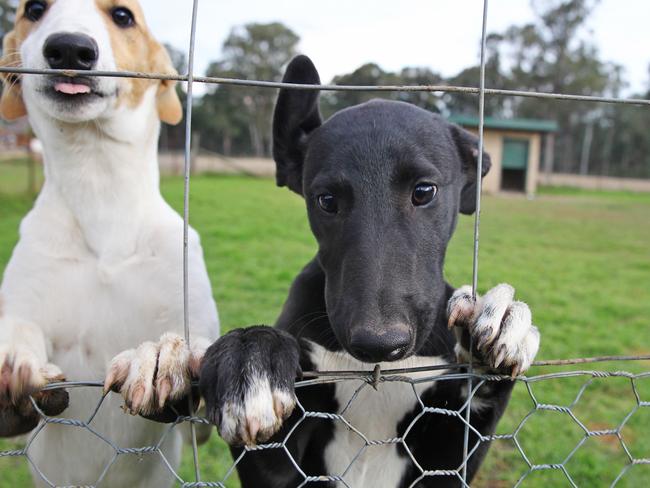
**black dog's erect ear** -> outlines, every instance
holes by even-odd
[[[279,93],[275,109],[273,121],[273,156],[276,163],[276,181],[278,186],[286,186],[302,196],[302,172],[304,159],[306,151],[306,140],[308,135],[322,124],[322,120],[319,109],[319,92],[315,90],[294,89],[282,88]],[[282,81],[286,83],[303,84],[320,84],[320,79],[317,71],[311,60],[307,56],[299,55],[289,63]]]
[[[469,215],[473,214],[476,210],[476,200],[477,170],[479,150],[479,142],[478,137],[466,130],[456,125],[451,124],[451,133],[458,149],[462,164],[462,171],[465,178],[465,182],[461,191],[460,202],[460,212]],[[487,174],[491,166],[490,156],[484,151],[482,162],[482,178]]]

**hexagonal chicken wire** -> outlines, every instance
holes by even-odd
[[[463,486],[462,465],[435,469],[422,465],[408,447],[408,437],[428,415],[445,415],[465,423],[464,412],[482,381],[512,381],[509,377],[452,373],[415,379],[406,373],[373,375],[361,372],[355,376],[340,378],[322,378],[318,381],[351,382],[353,394],[337,413],[306,410],[300,403],[297,407],[302,414],[295,426],[279,441],[245,448],[222,479],[195,481],[183,479],[167,461],[161,448],[166,436],[186,422],[207,423],[206,419],[179,415],[176,421],[167,426],[158,442],[149,446],[117,446],[111,441],[110,436],[93,428],[93,420],[106,398],[101,396],[95,409],[84,419],[69,418],[65,416],[49,417],[40,412],[41,422],[27,438],[22,448],[0,451],[0,458],[23,458],[47,486],[58,487],[56,473],[44,472],[30,456],[30,450],[42,432],[49,428],[71,429],[71,434],[87,436],[88,440],[100,442],[106,445],[106,466],[96,481],[78,480],[82,486],[101,487],[105,476],[121,459],[132,458],[138,460],[153,456],[166,465],[179,487],[224,487],[243,458],[261,450],[276,449],[284,453],[300,475],[302,481],[298,486],[305,486],[326,481],[349,487],[346,477],[371,449],[398,448],[404,451],[421,473],[413,486],[426,477],[455,477]],[[650,373],[633,374],[621,372],[576,371],[525,377],[515,380],[525,385],[534,406],[517,422],[513,431],[484,436],[475,431],[479,439],[476,446],[470,446],[468,459],[480,442],[509,442],[525,464],[525,470],[512,485],[517,486],[552,484],[556,485],[579,486],[583,474],[579,468],[581,452],[599,449],[603,443],[607,446],[611,469],[603,482],[610,486],[628,486],[623,484],[630,477],[642,476],[644,468],[650,468],[650,452],[643,451],[636,441],[648,437],[650,421],[650,404],[641,398],[636,387],[638,381],[649,377]],[[420,411],[399,437],[387,439],[375,439],[360,430],[346,419],[346,415],[355,407],[355,402],[364,402],[364,397],[360,393],[366,388],[376,387],[378,382],[401,382],[419,402]],[[336,422],[343,426],[358,443],[359,448],[343,469],[334,473],[308,473],[303,471],[287,448],[287,442],[301,423],[312,421]],[[628,385],[630,398],[635,400],[629,412],[613,425],[599,423],[595,420],[588,426],[574,412],[581,401],[588,399],[587,392],[595,380],[601,382],[611,380],[618,382],[621,378]],[[473,378],[473,388],[465,404],[456,410],[427,406],[421,399],[422,388],[435,382],[469,377]],[[559,405],[539,402],[535,394],[535,385],[565,377],[581,378],[583,383],[570,405]],[[99,388],[99,383],[71,383],[54,384],[48,387]],[[554,450],[554,441],[561,434],[565,439],[562,445],[573,446],[561,451]],[[546,454],[540,452],[540,443],[549,449]],[[309,379],[296,385],[310,384]]]

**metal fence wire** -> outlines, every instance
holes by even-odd
[[[182,424],[208,424],[203,417],[179,415],[165,430],[154,445],[126,447],[118,446],[106,435],[93,428],[93,420],[107,396],[102,396],[95,408],[83,419],[48,416],[32,401],[42,420],[30,435],[23,449],[0,452],[0,457],[24,457],[47,485],[53,487],[58,487],[34,462],[30,456],[30,446],[42,430],[51,423],[71,429],[83,429],[107,445],[112,453],[97,480],[90,486],[99,487],[111,467],[123,456],[158,456],[178,485],[185,488],[202,487],[226,487],[243,457],[254,451],[265,450],[283,451],[302,478],[301,487],[317,482],[329,482],[352,488],[346,481],[346,475],[366,450],[380,446],[400,446],[420,474],[410,486],[415,487],[422,479],[430,477],[455,477],[461,486],[469,486],[464,477],[466,463],[482,443],[506,442],[516,451],[524,468],[514,486],[518,487],[532,474],[539,471],[557,470],[566,478],[566,486],[578,486],[571,474],[569,465],[583,446],[593,437],[609,437],[619,444],[623,454],[620,469],[610,486],[616,486],[635,465],[650,465],[650,459],[639,456],[632,441],[628,439],[630,432],[629,425],[638,419],[636,423],[650,420],[650,398],[648,390],[638,383],[650,380],[650,372],[639,373],[592,371],[568,371],[526,377],[522,375],[515,380],[524,385],[530,401],[530,407],[510,432],[483,436],[466,421],[466,413],[477,391],[488,382],[513,381],[509,376],[460,373],[435,374],[436,366],[379,372],[339,372],[305,373],[309,378],[296,383],[296,389],[321,383],[352,382],[355,386],[349,399],[338,413],[311,411],[298,402],[296,407],[301,417],[293,428],[278,442],[246,447],[220,479],[200,480],[196,463],[194,480],[183,479],[165,457],[162,446],[168,435]],[[310,419],[320,419],[342,423],[358,437],[358,449],[342,472],[314,474],[305,472],[294,459],[286,443],[298,427]],[[364,390],[370,388],[380,388],[391,381],[408,385],[420,410],[400,436],[387,439],[374,439],[367,436],[346,419],[346,414],[356,407]],[[410,450],[406,439],[422,419],[429,415],[442,415],[455,419],[476,435],[476,442],[466,446],[467,454],[461,465],[454,468],[428,470],[421,466],[416,455]],[[579,404],[595,382],[618,377],[629,385],[631,402],[628,410],[615,425],[597,429],[589,428]],[[544,416],[544,412],[550,412],[562,418],[566,430],[574,430],[576,445],[567,453],[558,453],[552,463],[538,463],[526,453],[528,439],[525,434],[527,426]],[[421,387],[444,381],[454,381],[472,379],[473,387],[465,403],[457,410],[427,406],[420,397]],[[536,390],[544,383],[560,379],[573,379],[578,381],[575,396],[566,404],[545,404]],[[102,388],[102,382],[62,382],[49,384],[45,389],[70,388]]]
[[[93,420],[110,392],[102,396],[93,411],[84,419],[48,416],[31,400],[41,419],[39,424],[29,435],[22,449],[0,451],[0,458],[24,457],[44,483],[52,487],[58,486],[34,462],[30,455],[30,447],[38,435],[51,424],[84,430],[103,442],[112,450],[112,455],[97,480],[91,486],[99,486],[114,463],[124,456],[158,456],[181,487],[225,487],[244,456],[253,451],[272,449],[284,451],[302,478],[301,487],[314,482],[330,482],[347,487],[346,475],[367,449],[376,446],[400,445],[420,474],[411,487],[428,477],[455,477],[461,486],[468,487],[466,469],[468,461],[482,443],[508,442],[518,454],[525,468],[514,485],[519,487],[533,472],[554,471],[561,473],[569,486],[578,486],[568,465],[590,438],[612,437],[623,453],[620,469],[610,486],[618,485],[635,465],[650,465],[650,458],[633,448],[628,426],[642,419],[643,424],[650,422],[650,403],[649,388],[640,388],[650,384],[650,371],[636,374],[622,371],[568,371],[512,378],[508,376],[475,374],[470,364],[446,365],[444,369],[453,371],[436,375],[437,366],[384,371],[306,372],[303,380],[296,383],[296,389],[319,383],[355,382],[357,386],[346,404],[338,413],[309,411],[298,402],[297,409],[302,414],[298,423],[281,441],[245,448],[221,479],[201,480],[195,425],[209,422],[197,415],[179,416],[170,424],[156,444],[145,446],[118,447],[109,437],[93,428]],[[187,101],[185,123],[184,218],[183,252],[184,327],[186,342],[190,342],[188,307],[188,246],[192,108],[194,83],[326,91],[412,91],[475,94],[479,97],[479,154],[474,235],[472,287],[475,295],[478,281],[482,151],[485,96],[531,97],[549,99],[650,106],[650,100],[506,90],[485,87],[486,35],[488,0],[483,0],[479,87],[432,85],[398,86],[302,85],[270,81],[194,76],[195,35],[199,0],[193,0],[187,74],[181,75],[119,71],[83,71],[0,67],[0,71],[24,75],[51,74],[177,80],[187,83]],[[342,423],[359,437],[359,449],[341,473],[305,473],[287,449],[287,441],[298,426],[305,421],[313,418]],[[398,438],[371,439],[346,419],[346,414],[358,402],[362,390],[391,382],[399,382],[409,385],[421,410]],[[426,470],[422,467],[406,442],[407,435],[418,427],[418,421],[428,415],[445,415],[464,424],[464,452],[462,464],[451,469]],[[475,394],[485,384],[500,381],[515,381],[523,385],[530,400],[530,407],[510,432],[485,436],[472,427],[470,416]],[[576,431],[576,444],[570,452],[559,454],[553,463],[539,463],[528,455],[522,437],[527,425],[544,412],[552,412],[563,417],[568,426]],[[595,382],[614,378],[625,381],[629,385],[631,402],[628,409],[614,425],[596,429],[589,427],[582,414],[576,412],[585,394]],[[183,479],[167,460],[161,447],[166,437],[183,423],[190,424],[193,454],[194,480]],[[469,394],[464,404],[457,410],[426,406],[420,397],[417,386],[439,382],[467,380]],[[563,404],[547,403],[539,400],[536,391],[540,385],[562,379],[574,379],[580,385],[571,401]],[[650,355],[571,359],[535,362],[533,366],[559,366],[607,361],[650,360]],[[60,388],[103,388],[100,381],[53,383],[44,388],[50,390]],[[476,441],[472,446],[469,433],[475,434]],[[452,372],[463,369],[468,372]]]

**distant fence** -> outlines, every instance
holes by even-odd
[[[539,184],[548,186],[561,187],[569,187],[593,190],[627,191],[638,192],[650,192],[650,179],[621,178],[617,177],[582,175],[571,174],[553,173],[548,174],[540,173],[539,178]]]
[[[275,177],[275,165],[272,159],[240,156],[230,157],[201,149],[192,155],[192,173],[197,174],[211,173],[218,174],[241,174],[259,177]],[[643,179],[614,177],[540,172],[538,184],[544,186],[577,188],[591,190],[644,192],[650,192],[650,179]],[[162,151],[159,155],[159,163],[161,174],[166,175],[182,175],[184,171],[184,153],[177,151]],[[7,160],[23,159],[27,164],[28,151],[13,151],[0,154],[0,163]]]
[[[191,168],[193,174],[213,173],[222,174],[244,174],[252,176],[267,177],[273,177],[275,174],[275,164],[272,159],[267,158],[247,157],[230,157],[208,151],[202,149],[192,154]],[[180,152],[161,152],[159,155],[159,165],[161,174],[168,175],[182,175],[184,170],[184,155]]]

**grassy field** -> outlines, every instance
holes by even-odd
[[[621,354],[650,353],[650,195],[584,192],[546,189],[533,201],[518,197],[485,197],[483,209],[479,281],[481,292],[503,281],[515,285],[518,297],[531,305],[534,320],[543,333],[539,359]],[[200,176],[192,179],[191,224],[200,232],[224,330],[255,323],[272,323],[279,311],[293,277],[313,254],[316,246],[307,226],[302,200],[285,189],[277,189],[271,181],[239,177]],[[567,413],[537,411],[519,431],[518,439],[531,463],[560,463],[585,435]],[[588,387],[572,412],[590,430],[616,428],[637,403],[629,379],[597,379]],[[589,438],[565,466],[577,484],[584,487],[608,486],[627,462],[625,452],[614,435]],[[22,193],[22,166],[0,164],[0,271],[5,265],[16,240],[19,221],[31,206],[31,197]],[[512,441],[499,441],[494,443],[475,487],[511,487],[528,468]],[[446,278],[455,285],[471,282],[472,218],[462,217],[446,261]],[[650,406],[634,413],[621,432],[633,456],[650,458]],[[531,387],[539,403],[569,405],[586,379],[562,379],[535,383]],[[203,480],[219,480],[231,461],[222,443],[214,436],[201,450]],[[524,385],[519,382],[498,433],[511,433],[534,406]],[[0,459],[0,488],[29,486],[26,464],[22,458]],[[569,486],[561,470],[533,472],[522,486]],[[650,465],[635,465],[617,486],[650,487]],[[179,210],[182,203],[182,179],[163,179],[163,195]],[[588,365],[583,369],[650,371],[649,362]],[[642,401],[650,401],[650,379],[637,382]],[[187,448],[181,476],[192,480],[191,453]],[[561,371],[556,368],[535,368],[531,374]],[[0,450],[19,445],[13,441],[0,442]],[[226,484],[233,488],[239,486],[234,478]]]

